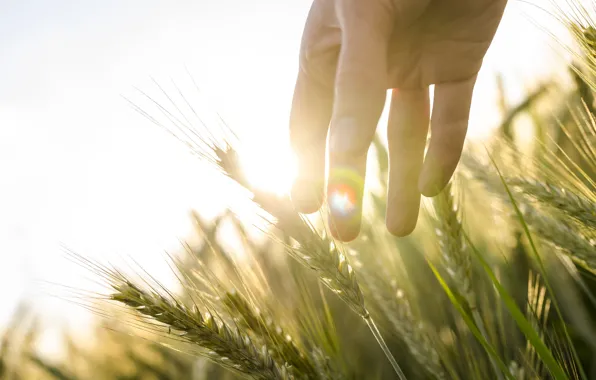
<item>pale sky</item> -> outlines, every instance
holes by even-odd
[[[0,5],[0,299],[0,323],[7,318],[20,297],[46,298],[39,285],[44,281],[72,284],[78,271],[65,261],[58,245],[61,241],[82,254],[97,257],[131,255],[150,271],[163,269],[163,249],[176,247],[176,239],[189,233],[189,211],[192,207],[211,215],[227,205],[217,181],[204,175],[200,165],[175,141],[130,108],[120,95],[135,96],[134,86],[155,94],[151,76],[168,88],[172,77],[200,107],[220,112],[228,123],[240,134],[250,155],[253,180],[271,185],[271,178],[281,178],[287,161],[286,130],[301,31],[311,0],[217,0],[167,1],[147,0],[65,1],[1,0]],[[504,72],[512,102],[517,99],[540,78],[560,68],[563,59],[549,48],[549,38],[531,23],[530,19],[552,29],[551,17],[520,1],[510,1],[506,15],[479,78],[471,121],[471,139],[485,136],[499,119],[494,107],[494,73]],[[202,89],[203,98],[194,97],[185,69],[187,66]],[[51,315],[60,316],[65,310],[45,310]],[[281,188],[288,179],[273,184]]]

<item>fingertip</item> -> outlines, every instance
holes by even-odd
[[[430,179],[425,181],[421,180],[419,184],[419,190],[423,196],[428,197],[434,197],[438,195],[446,186],[449,180]]]
[[[324,192],[322,184],[313,183],[310,181],[305,181],[297,180],[294,184],[291,190],[290,197],[296,211],[303,214],[311,214],[319,211],[323,203],[324,197]]]
[[[453,156],[454,154],[442,154],[437,154],[440,148],[436,147],[431,152],[429,148],[429,153],[424,163],[418,184],[418,189],[423,196],[428,197],[433,197],[437,195],[446,187],[454,172],[459,162],[459,155],[457,155],[457,159],[448,156]],[[444,159],[440,160],[437,156],[440,156]]]
[[[364,187],[364,176],[363,171],[355,170],[350,167],[334,167],[330,170],[329,181],[327,188],[327,200],[329,209],[328,214],[329,218],[328,222],[329,228],[333,237],[341,241],[346,242],[352,241],[357,238],[360,232],[362,213],[362,202]]]
[[[449,182],[459,163],[465,139],[465,131],[467,127],[467,122],[448,125],[436,125],[431,135],[431,140],[418,182],[418,189],[420,193],[427,197],[433,197],[439,194]]]
[[[419,213],[420,202],[415,202],[415,204],[407,205],[404,207],[394,208],[388,209],[386,219],[386,227],[391,234],[397,237],[404,237],[410,235],[415,230]]]
[[[344,243],[348,243],[353,241],[359,236],[360,232],[360,222],[356,225],[349,226],[341,225],[330,225],[330,231],[333,238]]]
[[[414,231],[417,224],[416,222],[396,223],[390,222],[386,223],[388,231],[394,236],[397,237],[405,237],[409,235]]]

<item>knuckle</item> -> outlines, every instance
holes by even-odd
[[[317,41],[315,42],[306,42],[301,45],[299,57],[299,69],[302,75],[303,75],[316,84],[325,88],[330,88],[334,86],[335,80],[335,74],[337,67],[337,63],[339,55],[339,44],[328,43],[324,45],[321,43],[325,41]]]

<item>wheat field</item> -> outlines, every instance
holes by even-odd
[[[134,271],[94,261],[83,253],[64,248],[65,257],[86,270],[104,290],[95,293],[74,289],[69,300],[97,315],[92,342],[83,342],[75,336],[64,335],[66,355],[59,359],[44,356],[35,349],[40,330],[25,307],[17,312],[0,342],[0,379],[426,379],[596,379],[596,276],[596,20],[579,4],[557,15],[574,37],[568,71],[572,85],[553,82],[529,92],[521,103],[503,106],[500,126],[486,145],[468,145],[454,179],[440,195],[424,201],[418,227],[410,237],[398,238],[387,233],[384,222],[387,168],[387,150],[381,138],[376,138],[369,154],[376,168],[366,193],[363,229],[357,241],[346,245],[335,241],[325,228],[324,213],[308,216],[297,214],[288,196],[270,192],[252,185],[243,172],[238,152],[243,143],[224,122],[205,128],[182,94],[171,94],[170,103],[132,104],[146,120],[159,126],[242,194],[254,220],[246,221],[232,209],[210,220],[195,211],[191,215],[195,233],[180,243],[180,249],[163,257],[178,286],[167,286],[133,263]],[[521,144],[515,136],[518,119],[530,120],[534,135],[531,144]],[[221,230],[233,231],[235,245],[222,237]]]

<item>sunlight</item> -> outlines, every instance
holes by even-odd
[[[0,260],[0,283],[3,290],[0,323],[8,320],[19,299],[39,290],[32,279],[53,282],[80,288],[89,285],[80,278],[80,268],[65,265],[59,241],[88,257],[109,262],[129,256],[163,282],[171,281],[171,269],[164,264],[165,252],[174,253],[180,241],[194,232],[187,213],[196,208],[207,219],[243,200],[235,189],[190,156],[185,146],[132,110],[117,94],[130,95],[132,83],[173,112],[178,107],[193,125],[205,116],[207,126],[215,123],[208,115],[215,110],[227,110],[233,125],[245,128],[239,149],[243,168],[252,186],[280,195],[287,194],[296,175],[296,160],[287,145],[287,115],[297,62],[295,57],[303,20],[295,17],[279,18],[271,27],[284,26],[275,33],[252,28],[254,21],[240,11],[231,15],[227,7],[220,7],[220,19],[207,17],[198,23],[193,12],[164,5],[163,12],[141,14],[140,24],[132,28],[121,13],[115,23],[121,29],[102,29],[116,13],[96,14],[81,6],[77,11],[93,28],[78,29],[86,23],[69,24],[54,7],[51,15],[65,35],[39,25],[21,36],[8,46],[15,65],[0,62],[7,79],[0,110],[0,132],[0,161],[3,172],[0,182],[4,192],[0,204],[0,250],[9,253]],[[535,67],[535,60],[550,61],[526,20],[511,10],[479,79],[476,102],[471,116],[470,137],[487,136],[500,119],[495,106],[493,70],[504,70],[513,104],[526,94],[520,79],[525,83],[552,66]],[[351,189],[339,189],[330,200],[331,206],[350,214],[354,203]],[[138,98],[141,107],[170,126],[173,120],[159,111],[151,101]],[[179,64],[187,61],[202,90],[202,96]],[[81,320],[70,308],[46,307],[45,315],[62,313]],[[388,112],[384,111],[379,130],[384,139]],[[234,28],[218,28],[234,16]],[[519,58],[503,63],[505,53]],[[307,5],[295,3],[294,7],[305,10]],[[188,121],[176,112],[179,123]],[[168,97],[154,86],[163,86]],[[196,1],[195,6],[203,10],[204,4]],[[266,16],[262,23],[277,20]],[[217,27],[221,34],[209,33]],[[169,21],[178,17],[180,24]]]
[[[282,144],[276,141],[277,144],[270,144],[264,148],[261,144],[248,144],[240,148],[240,155],[243,169],[252,185],[260,189],[272,192],[278,195],[288,194],[290,190],[297,173],[297,164],[295,156]]]

